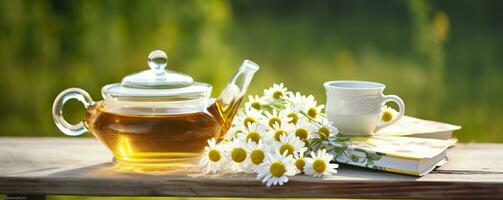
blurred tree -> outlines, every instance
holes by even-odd
[[[146,69],[146,56],[152,49],[165,49],[170,57],[168,68],[189,73],[196,79],[216,84],[216,90],[220,89],[239,63],[232,60],[232,51],[224,42],[224,33],[228,27],[230,20],[229,2],[225,1],[103,1],[84,0],[68,1],[17,1],[1,0],[0,5],[0,73],[4,75],[0,90],[4,97],[1,101],[2,113],[0,123],[0,133],[7,135],[56,135],[58,131],[54,127],[50,112],[52,101],[59,91],[69,87],[80,87],[90,92],[95,100],[101,99],[99,89],[106,84],[120,81],[124,75]],[[73,106],[67,114],[76,121],[82,116],[82,111],[78,111],[78,106]]]
[[[424,109],[427,115],[437,115],[443,110],[440,109],[444,102],[446,94],[446,91],[443,77],[445,76],[444,65],[444,45],[447,38],[449,22],[449,19],[445,12],[439,10],[433,13],[429,1],[417,0],[409,1],[409,8],[411,11],[412,18],[412,23],[414,26],[414,44],[415,50],[419,55],[420,61],[426,68],[428,76],[428,81],[424,83],[423,91],[422,93],[424,101],[430,106]]]

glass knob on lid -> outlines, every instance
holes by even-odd
[[[168,62],[168,58],[165,52],[158,50],[154,50],[149,54],[148,59],[148,64],[151,70],[146,70],[139,73],[134,74],[124,77],[121,83],[124,87],[141,88],[165,88],[163,89],[176,88],[187,87],[193,84],[193,78],[185,74],[172,71],[168,70],[165,70]]]
[[[199,82],[195,82],[191,76],[181,73],[165,69],[168,63],[168,58],[165,52],[158,50],[154,50],[148,56],[148,63],[149,69],[124,77],[120,83],[115,83],[107,85],[102,88],[102,94],[105,99],[112,100],[140,101],[144,102],[148,101],[163,102],[200,99],[201,100],[208,98],[211,92],[211,85]]]
[[[148,64],[151,69],[151,70],[155,70],[157,72],[163,72],[167,64],[167,56],[165,52],[161,50],[153,50],[148,56]]]

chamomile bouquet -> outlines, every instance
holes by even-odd
[[[338,129],[330,122],[322,112],[324,105],[319,105],[312,95],[306,96],[298,92],[294,93],[288,90],[282,82],[264,90],[263,96],[249,96],[249,100],[244,104],[244,108],[240,110],[224,140],[218,143],[214,139],[208,140],[208,144],[203,155],[199,161],[199,167],[206,173],[256,173],[257,178],[268,186],[275,185],[282,185],[289,181],[288,177],[302,173],[316,177],[337,173],[337,164],[329,162],[333,160],[333,155],[327,152],[325,147],[333,141],[338,133]]]

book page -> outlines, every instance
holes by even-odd
[[[425,138],[429,134],[434,138],[441,137],[437,139],[444,139],[446,138],[438,135],[438,134],[442,135],[442,133],[450,135],[453,131],[461,129],[461,126],[454,125],[446,123],[439,122],[421,119],[408,116],[403,116],[398,122],[380,130],[375,134],[381,136],[385,135],[396,136],[403,136],[424,135]],[[436,137],[435,133],[438,133]]]

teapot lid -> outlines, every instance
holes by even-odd
[[[165,52],[158,50],[153,50],[148,56],[148,65],[150,69],[126,76],[122,79],[121,83],[116,83],[108,85],[102,88],[102,94],[105,99],[136,101],[167,101],[190,100],[208,97],[211,91],[211,85],[204,83],[194,82],[193,78],[186,74],[165,69],[167,65],[168,58]]]

